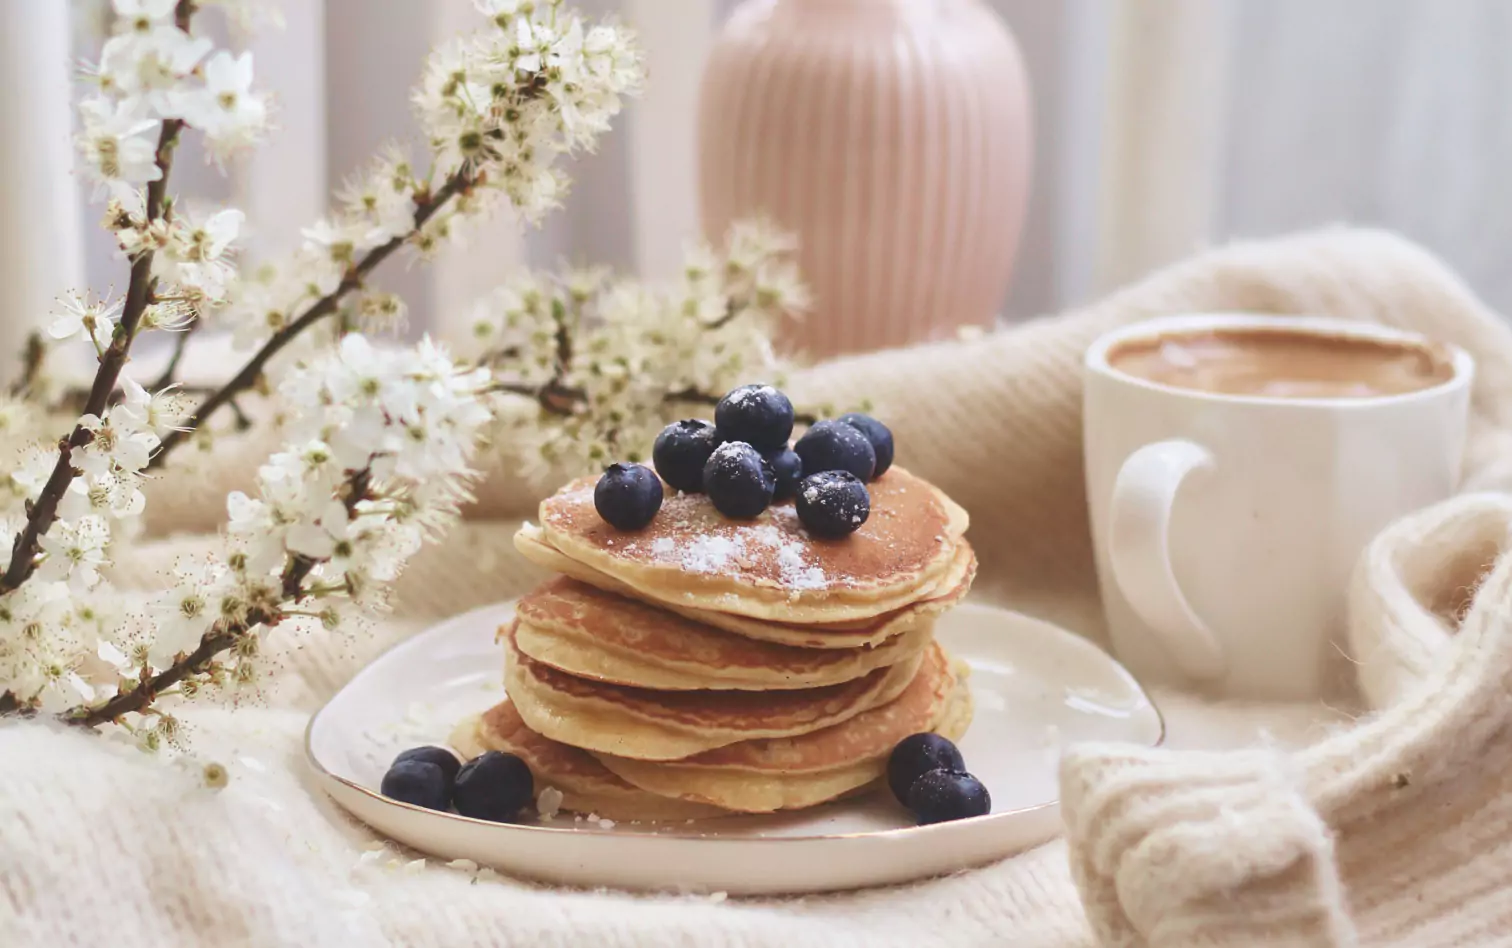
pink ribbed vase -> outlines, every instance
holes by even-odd
[[[699,119],[699,187],[704,233],[718,238],[735,219],[763,214],[800,236],[803,273],[815,293],[815,309],[786,340],[816,356],[875,349],[943,336],[963,325],[986,323],[996,314],[1008,287],[1026,208],[1030,174],[1031,118],[1027,81],[1017,46],[1002,21],[979,0],[747,0],[734,11],[711,53],[702,82]]]

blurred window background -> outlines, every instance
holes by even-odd
[[[1502,262],[1512,238],[1512,192],[1503,183],[1512,162],[1512,122],[1505,113],[1512,84],[1512,3],[1496,0],[985,0],[1006,20],[1022,49],[1031,79],[1036,133],[1029,218],[1002,318],[1016,320],[1081,303],[1152,268],[1214,242],[1346,221],[1395,228],[1442,255],[1497,309],[1512,309],[1512,270]],[[571,198],[540,228],[521,232],[508,220],[491,224],[433,268],[394,268],[379,280],[409,299],[412,331],[445,331],[476,297],[521,264],[598,263],[662,276],[676,267],[684,239],[697,233],[695,129],[698,78],[713,37],[738,0],[574,0],[588,14],[614,13],[636,27],[649,54],[650,82],[596,154],[575,161]],[[387,140],[415,141],[407,93],[431,44],[478,22],[470,0],[281,0],[285,29],[264,29],[252,43],[261,84],[276,90],[278,133],[224,180],[195,153],[181,157],[173,182],[184,197],[228,201],[249,211],[248,247],[254,258],[288,249],[341,181]],[[7,133],[0,141],[0,279],[31,288],[8,299],[2,322],[11,329],[40,318],[52,296],[72,285],[106,288],[123,278],[88,187],[69,178],[65,120],[56,114],[67,89],[62,57],[93,59],[109,4],[102,0],[0,0],[6,26],[0,44],[0,116]]]

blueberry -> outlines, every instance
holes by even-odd
[[[745,442],[731,441],[721,445],[713,452],[703,471],[703,487],[712,503],[726,517],[741,519],[754,518],[767,508],[772,500],[776,479],[773,471],[755,448]]]
[[[873,448],[876,462],[872,478],[880,477],[892,464],[894,456],[894,441],[892,433],[888,427],[869,415],[853,412],[842,416],[837,420],[860,431],[867,439]]]
[[[907,806],[914,814],[919,824],[924,825],[984,815],[991,811],[990,795],[984,785],[972,775],[945,769],[937,769],[923,773],[910,787],[907,794]]]
[[[620,530],[638,530],[649,524],[660,508],[663,498],[663,485],[651,468],[638,464],[616,463],[609,466],[598,482],[594,492],[595,509],[603,519]]]
[[[802,460],[804,471],[810,475],[831,471],[847,471],[863,482],[871,479],[877,463],[876,453],[867,437],[855,427],[838,421],[826,420],[815,424],[795,443],[794,450]]]
[[[702,471],[710,456],[721,440],[714,425],[706,421],[695,419],[686,419],[667,426],[656,438],[653,448],[653,463],[662,480],[676,490],[695,493],[702,491]]]
[[[955,744],[941,735],[926,732],[917,733],[905,738],[896,745],[888,759],[887,768],[887,779],[889,787],[897,801],[907,806],[907,794],[914,782],[926,772],[941,769],[958,772],[965,772],[964,759]]]
[[[858,529],[870,516],[870,500],[866,487],[857,477],[846,471],[827,471],[805,477],[799,486],[795,507],[800,521],[810,534],[821,538],[836,539],[844,537]]]
[[[739,387],[726,394],[718,403],[715,410],[715,421],[721,437],[728,441],[743,441],[761,451],[773,451],[786,445],[791,434],[794,422],[794,411],[790,400],[782,393],[770,385],[754,384]]]
[[[534,800],[534,780],[527,764],[516,755],[495,751],[488,751],[462,766],[457,777],[453,797],[457,812],[465,816],[496,822],[509,822]]]
[[[447,748],[436,746],[423,746],[407,750],[397,755],[391,766],[411,760],[423,761],[440,767],[449,783],[455,780],[461,762],[455,754]]]
[[[795,496],[803,474],[802,461],[793,450],[786,448],[765,454],[765,458],[775,477],[774,500],[786,500]]]
[[[395,800],[435,810],[444,811],[448,809],[452,792],[452,783],[441,767],[436,764],[420,760],[409,760],[395,763],[385,774],[379,788],[383,795]]]

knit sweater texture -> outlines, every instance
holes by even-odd
[[[988,867],[892,889],[792,899],[718,899],[555,889],[430,865],[419,873],[356,867],[376,835],[344,815],[316,790],[302,755],[307,716],[380,651],[442,617],[522,593],[543,576],[514,552],[510,537],[553,481],[492,471],[459,529],[419,555],[400,581],[395,611],[353,639],[269,637],[276,682],[259,702],[232,708],[199,702],[183,711],[189,747],[230,770],[227,787],[208,791],[189,769],[37,721],[0,725],[0,946],[336,945],[872,946],[1451,946],[1512,944],[1512,557],[1502,557],[1511,534],[1512,428],[1512,331],[1431,254],[1386,232],[1335,229],[1208,250],[1090,306],[984,336],[829,362],[800,372],[788,388],[798,402],[873,400],[896,434],[900,464],[933,481],[969,510],[982,572],[974,596],[1044,617],[1104,645],[1081,468],[1081,353],[1104,330],[1161,314],[1226,311],[1332,315],[1410,328],[1467,348],[1478,360],[1463,494],[1390,526],[1364,551],[1349,594],[1348,654],[1358,688],[1352,705],[1217,704],[1171,689],[1154,690],[1171,732],[1163,749],[1077,744],[1061,762],[1063,839]],[[211,550],[227,490],[246,486],[268,443],[225,440],[207,461],[154,482],[149,500],[151,538],[116,569],[123,588],[149,590],[178,560]]]

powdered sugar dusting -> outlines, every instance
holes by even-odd
[[[714,535],[697,537],[690,541],[681,552],[680,563],[684,568],[694,572],[707,573],[721,570],[727,566],[732,559],[744,551],[744,544],[739,537],[732,538]]]
[[[749,405],[753,400],[766,399],[778,393],[774,387],[768,384],[743,386],[727,394],[728,403],[734,407],[743,408]]]
[[[793,506],[770,507],[769,512],[773,522],[784,522],[795,523],[798,521],[796,510]]]
[[[802,544],[785,537],[781,530],[773,524],[767,523],[753,528],[748,532],[752,540],[775,549],[783,585],[796,590],[820,589],[828,585],[827,577],[821,568],[809,564],[804,557]]]
[[[827,588],[832,583],[822,568],[810,562],[806,546],[807,536],[800,528],[791,506],[773,506],[760,520],[745,522],[732,522],[719,515],[705,497],[697,495],[678,495],[667,500],[659,514],[689,539],[664,536],[627,544],[623,552],[632,555],[648,555],[657,563],[700,574],[723,572],[739,573],[758,552],[769,561],[775,559],[781,585],[795,592]]]
[[[766,523],[751,528],[746,531],[750,538],[761,544],[772,547],[780,547],[784,541],[780,530],[772,524]]]
[[[778,549],[778,561],[784,585],[799,590],[819,589],[828,586],[828,580],[823,570],[817,566],[811,566],[805,561],[799,548],[794,544],[787,544]]]

